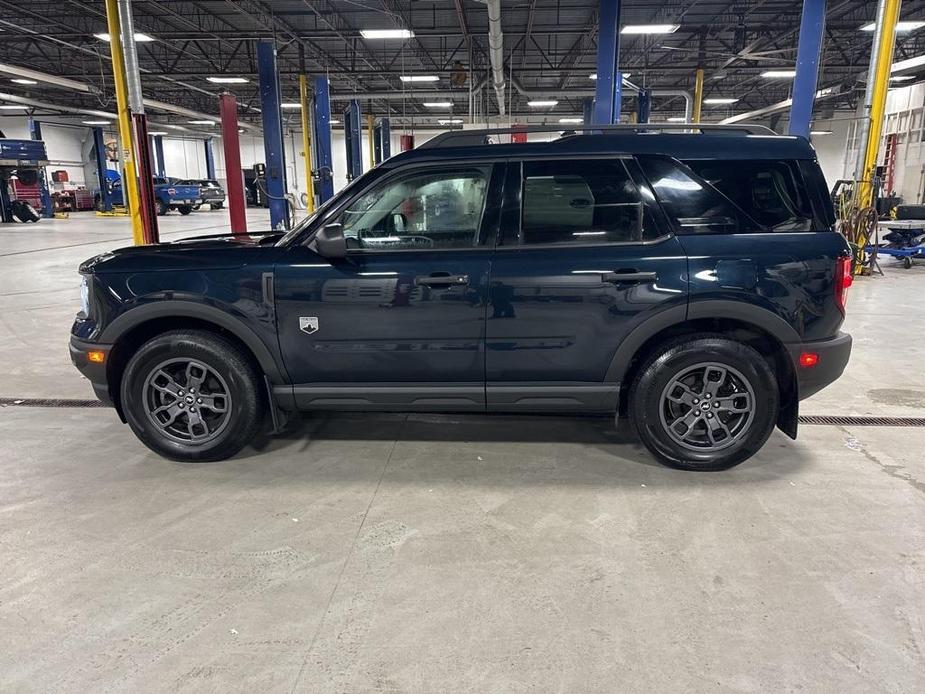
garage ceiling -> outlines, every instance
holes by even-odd
[[[217,114],[216,97],[223,87],[233,90],[242,104],[240,118],[259,122],[255,56],[257,39],[277,39],[284,101],[297,101],[297,73],[328,73],[335,102],[358,96],[365,112],[423,123],[436,115],[422,103],[439,95],[452,102],[454,116],[468,113],[470,86],[486,85],[473,97],[480,114],[496,115],[497,103],[490,87],[486,5],[474,0],[204,0],[196,2],[134,0],[135,28],[155,39],[138,45],[145,97],[205,113]],[[704,108],[705,121],[764,107],[787,98],[793,80],[761,78],[763,70],[794,68],[802,2],[790,0],[623,0],[623,24],[671,23],[681,25],[673,34],[621,36],[621,65],[632,83],[658,89],[693,89],[694,69],[702,64],[707,74],[705,97],[738,97],[737,104]],[[598,2],[585,0],[502,0],[505,70],[510,110],[514,117],[538,114],[527,102],[542,97],[559,103],[538,113],[550,118],[581,114],[583,100],[593,94],[597,42]],[[67,0],[16,2],[0,0],[0,61],[91,84],[97,95],[45,84],[23,85],[4,77],[0,91],[59,105],[114,111],[108,45],[93,35],[106,30],[104,3]],[[820,87],[842,85],[845,93],[826,107],[854,107],[863,90],[872,34],[858,29],[875,18],[874,0],[830,0]],[[897,60],[925,54],[924,28],[898,35]],[[363,39],[360,29],[411,29],[415,36],[408,40]],[[656,97],[653,106],[654,119],[684,113],[679,97]],[[902,20],[925,20],[925,0],[903,2]],[[250,82],[222,87],[207,80],[218,75],[244,76]],[[400,75],[437,75],[439,82],[412,84],[400,80]],[[466,83],[452,88],[451,77],[455,71]],[[157,114],[160,120],[185,120],[179,115]]]

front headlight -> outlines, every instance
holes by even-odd
[[[89,275],[82,275],[81,278],[80,292],[81,308],[81,312],[85,318],[90,317],[90,290]]]

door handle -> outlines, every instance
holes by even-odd
[[[619,272],[606,272],[601,274],[601,281],[608,283],[644,283],[657,281],[657,272],[621,271]]]
[[[465,274],[459,275],[455,275],[447,273],[433,273],[429,275],[424,275],[415,277],[415,285],[419,285],[434,287],[445,287],[469,285],[469,276]]]

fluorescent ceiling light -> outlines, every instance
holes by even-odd
[[[462,124],[464,120],[456,118],[457,119],[444,119],[438,120],[438,125],[447,125]]]
[[[166,124],[164,127],[176,130],[180,130],[184,131],[188,129],[184,127],[179,125],[171,124]]]
[[[833,130],[811,130],[809,135],[817,135],[815,136],[828,135],[833,134]]]
[[[414,33],[407,29],[368,29],[360,31],[361,36],[366,39],[405,39],[414,37]]]
[[[136,42],[151,42],[155,40],[153,37],[147,34],[137,32],[133,34]],[[97,33],[92,36],[98,39],[105,42],[110,42],[110,33]]]
[[[218,84],[241,84],[250,82],[247,78],[230,76],[211,76],[207,77],[207,81]]]
[[[761,73],[761,76],[767,78],[793,78],[797,75],[795,70],[768,70]]]
[[[632,73],[626,72],[621,72],[621,75],[623,79],[629,78],[630,77]],[[598,74],[597,73],[593,73],[589,75],[589,79],[593,80],[597,80],[598,76]]]
[[[190,120],[186,122],[194,125],[215,125],[215,121],[209,120]]]
[[[39,83],[35,80],[20,78],[15,78],[10,81],[17,84],[26,85],[35,85]]]
[[[425,102],[422,104],[426,107],[435,108],[451,108],[453,105],[453,103],[448,101],[443,101],[441,102]]]
[[[891,69],[891,73],[895,73],[910,69],[916,68],[925,65],[925,55],[915,57],[894,63]]]
[[[435,75],[401,75],[399,79],[403,82],[434,82],[439,81],[439,77]]]
[[[555,107],[559,102],[556,100],[534,100],[532,101],[528,101],[528,105],[532,107]]]
[[[297,102],[284,102],[280,104],[280,108],[287,109],[301,109],[301,103]]]
[[[892,81],[896,81],[898,82],[912,80],[916,78],[911,75],[896,75],[889,78]]]
[[[684,117],[669,117],[666,122],[683,123],[688,122],[686,121],[688,120]]]
[[[740,100],[737,98],[725,98],[715,97],[713,98],[709,98],[703,99],[703,104],[724,105],[733,104]]]
[[[577,124],[581,124],[585,121],[580,117],[565,117],[559,119],[558,122],[565,124],[570,123]]]
[[[95,125],[93,126],[100,125],[98,126],[106,125],[110,125],[111,122],[106,120],[83,120],[82,123],[88,125]]]
[[[22,110],[28,107],[25,105],[19,105],[7,104],[5,105],[0,105],[0,110]]]
[[[337,119],[332,119],[328,122],[331,124],[340,124],[341,121]]]
[[[153,136],[163,136],[169,134],[165,131],[150,131],[149,130],[148,135]]]
[[[917,30],[925,26],[925,21],[897,21],[895,28],[895,32],[909,32]],[[875,23],[871,22],[860,27],[860,30],[870,32],[874,31],[875,27]]]
[[[681,25],[673,24],[641,24],[639,25],[624,25],[621,30],[620,34],[666,34],[673,33],[679,29]]]

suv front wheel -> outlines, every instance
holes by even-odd
[[[779,399],[777,381],[766,360],[755,350],[747,345],[718,336],[700,335],[682,338],[659,349],[644,363],[631,387],[629,409],[636,431],[647,448],[662,462],[681,469],[711,471],[727,469],[748,459],[762,447],[770,435],[777,419]]]
[[[153,451],[173,460],[197,462],[221,460],[236,455],[256,434],[264,416],[264,400],[255,369],[237,347],[219,335],[199,330],[177,330],[161,334],[144,344],[129,360],[121,382],[121,400],[127,421],[138,438]]]

